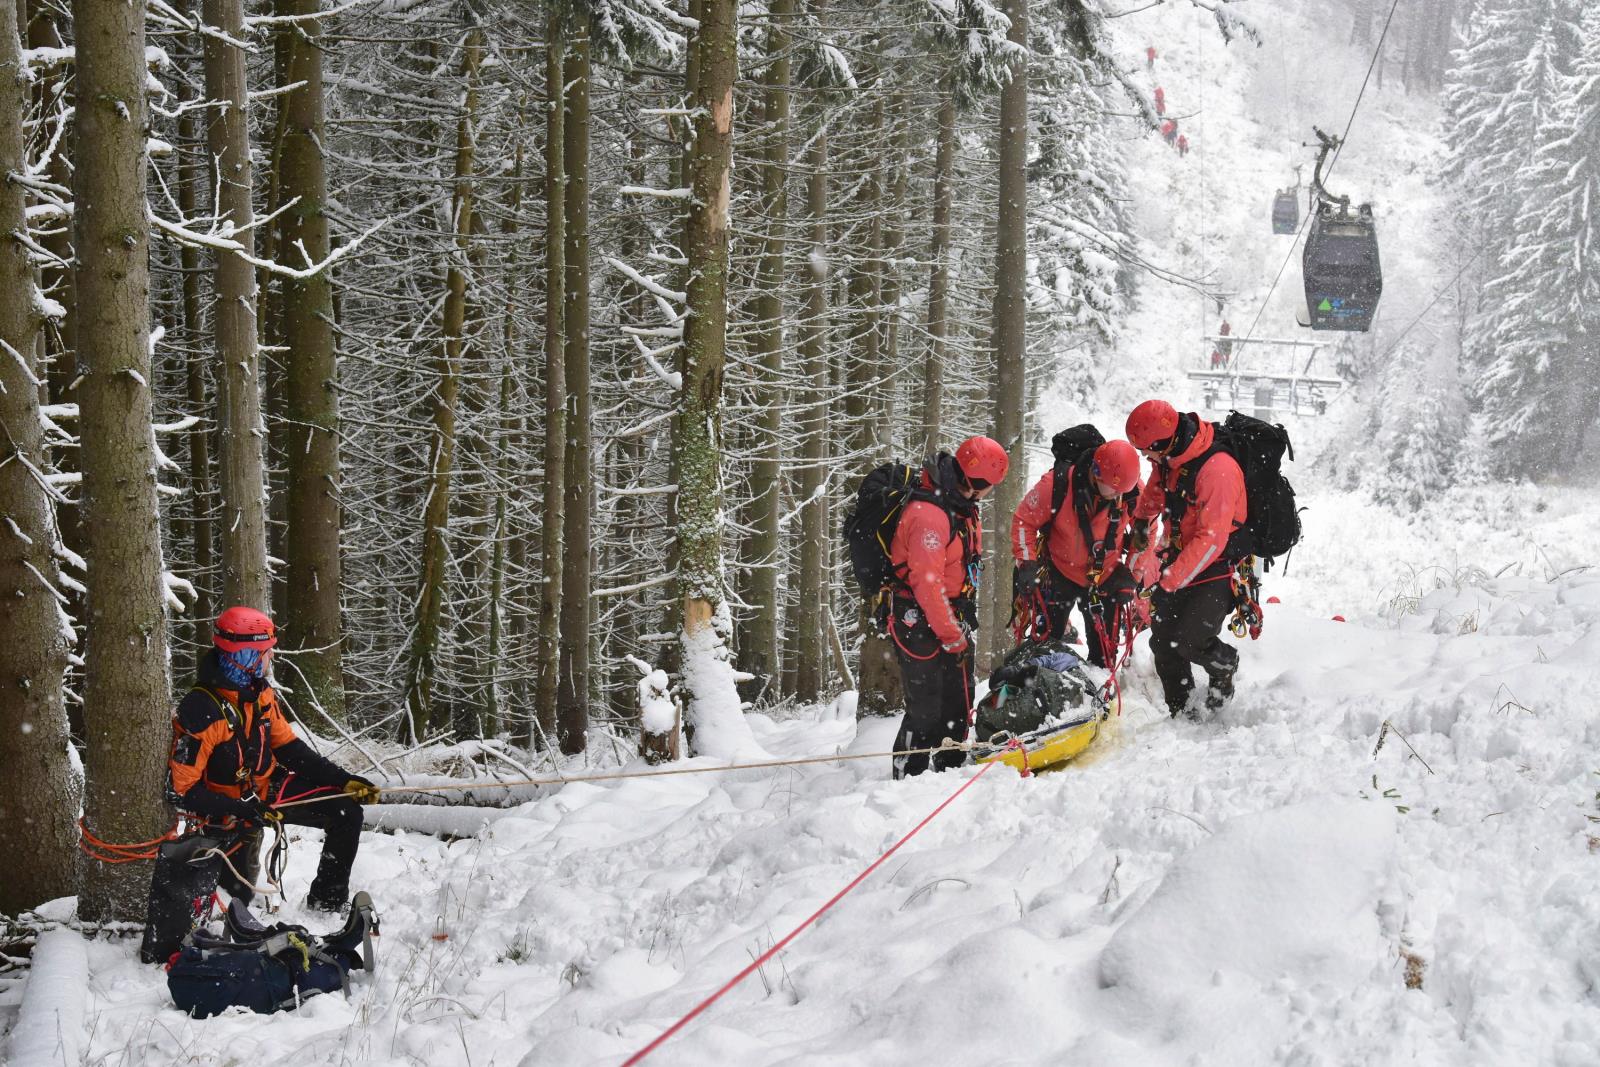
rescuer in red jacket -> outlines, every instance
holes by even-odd
[[[941,452],[926,464],[920,485],[898,521],[889,554],[895,575],[888,625],[902,673],[907,708],[895,745],[897,751],[940,746],[945,738],[964,741],[972,699],[973,653],[970,636],[976,627],[976,583],[981,560],[981,529],[977,515],[979,502],[1004,478],[1010,462],[1003,446],[988,437],[972,437],[961,443],[954,456]],[[892,770],[895,779],[960,765],[965,753],[954,750],[945,753],[896,756]]]
[[[1110,660],[1116,636],[1114,609],[1131,598],[1136,587],[1128,567],[1121,562],[1126,536],[1132,524],[1135,493],[1140,487],[1140,457],[1126,441],[1111,441],[1085,452],[1061,474],[1066,482],[1059,510],[1054,510],[1057,470],[1048,471],[1025,495],[1011,523],[1011,548],[1015,560],[1014,595],[1026,595],[1035,587],[1042,593],[1053,639],[1068,635],[1070,610],[1077,605],[1083,617],[1090,663],[1105,667]]]
[[[1249,552],[1242,544],[1248,511],[1243,471],[1232,455],[1213,449],[1216,426],[1193,413],[1179,413],[1165,400],[1149,400],[1136,407],[1127,419],[1126,436],[1155,468],[1135,507],[1136,530],[1143,530],[1158,517],[1163,520],[1160,576],[1151,590],[1153,605],[1151,648],[1170,714],[1188,711],[1194,684],[1191,664],[1199,664],[1208,674],[1207,707],[1214,711],[1233,695],[1238,649],[1220,638],[1221,627],[1234,606],[1231,572]]]

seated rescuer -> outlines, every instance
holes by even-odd
[[[1076,605],[1082,614],[1090,663],[1104,667],[1113,661],[1117,637],[1116,608],[1132,599],[1136,587],[1130,569],[1121,561],[1127,533],[1133,521],[1134,492],[1140,488],[1138,453],[1125,441],[1110,441],[1084,453],[1065,470],[1066,486],[1059,511],[1052,512],[1057,471],[1049,471],[1027,492],[1012,520],[1011,539],[1015,562],[1013,598],[1028,596],[1035,587],[1042,593],[1052,640],[1070,635],[1070,609]]]
[[[272,822],[312,826],[325,831],[321,859],[307,899],[307,906],[335,913],[344,907],[362,824],[359,804],[376,802],[379,791],[368,779],[351,774],[309,748],[285,719],[267,675],[276,636],[272,620],[256,609],[236,605],[223,612],[214,625],[213,647],[200,662],[196,683],[174,711],[167,798],[185,816],[191,832],[214,840],[224,850],[243,881],[218,856],[197,865],[188,861],[196,849],[180,841],[164,846],[157,858],[150,891],[147,926],[140,956],[147,962],[164,962],[175,952],[190,928],[198,900],[208,897],[219,882],[231,895],[248,901],[253,894],[249,883],[258,876],[262,827]],[[275,804],[315,797],[331,798],[276,810]]]
[[[981,529],[977,515],[979,503],[1005,475],[1010,461],[1004,448],[991,438],[978,436],[964,440],[953,457],[943,452],[929,459],[897,525],[889,552],[895,575],[888,624],[902,674],[907,709],[895,745],[896,751],[936,747],[946,738],[964,741],[973,692],[973,652],[969,638],[976,626],[975,590],[981,559]],[[958,766],[965,760],[964,751],[894,757],[893,776],[897,778]]]
[[[1194,413],[1179,413],[1165,400],[1149,400],[1136,407],[1127,420],[1126,436],[1153,465],[1153,473],[1135,506],[1136,539],[1147,523],[1162,516],[1166,543],[1159,554],[1163,570],[1152,592],[1151,650],[1170,714],[1187,711],[1194,684],[1191,663],[1204,667],[1209,678],[1206,706],[1215,711],[1232,696],[1239,651],[1220,637],[1221,628],[1234,606],[1231,574],[1248,551],[1243,548],[1248,507],[1243,471],[1234,457],[1224,452],[1210,452],[1217,427]],[[1183,478],[1190,463],[1199,463],[1190,480]]]

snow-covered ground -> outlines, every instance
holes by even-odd
[[[1244,649],[1237,699],[1211,723],[1167,719],[1142,639],[1126,678],[1124,715],[1077,765],[1030,779],[993,769],[808,931],[646,1060],[659,1065],[1142,1064],[1584,1064],[1600,1063],[1600,856],[1596,852],[1600,575],[1593,539],[1600,492],[1487,486],[1456,488],[1406,516],[1318,486],[1307,463],[1331,437],[1322,422],[1294,423],[1307,534],[1285,572],[1269,575],[1266,633]],[[366,834],[354,877],[383,913],[379,972],[291,1014],[190,1020],[171,1009],[160,970],[135,963],[132,941],[90,942],[86,1045],[90,1064],[618,1065],[771,946],[977,772],[971,769],[891,783],[886,758],[863,761],[570,786],[508,810],[476,809],[455,841],[405,832]],[[1228,317],[1243,335],[1289,247],[1266,232],[1270,192],[1285,181],[1311,122],[1342,129],[1364,66],[1337,26],[1322,38],[1292,4],[1249,5],[1269,44],[1223,46],[1200,9],[1172,3],[1127,20],[1129,55],[1158,44],[1157,77],[1194,148],[1184,161],[1154,138],[1135,144],[1137,209],[1155,261],[1212,278],[1235,295]],[[1427,191],[1433,124],[1427,104],[1372,87],[1339,174],[1359,196],[1379,194],[1389,281],[1383,317],[1395,333],[1423,307],[1434,285]],[[1147,286],[1126,336],[1126,370],[1101,385],[1100,422],[1114,430],[1131,404],[1152,394],[1195,403],[1179,373],[1200,358],[1215,310],[1190,294]],[[756,742],[778,756],[887,750],[894,721],[855,722],[825,706],[779,721],[751,716]],[[1297,257],[1263,314],[1261,332],[1291,335]],[[302,898],[316,859],[317,834],[301,830],[288,875],[293,899]]]
[[[1590,850],[1600,721],[1592,709],[1600,668],[1600,575],[1570,570],[1600,503],[1594,494],[1518,509],[1470,490],[1451,495],[1411,525],[1367,506],[1313,495],[1306,544],[1275,593],[1262,640],[1245,648],[1238,698],[1214,723],[1169,721],[1141,643],[1118,727],[1075,767],[1025,780],[1003,767],[986,775],[821,921],[647,1060],[659,1064],[1594,1064],[1600,1046],[1600,858]],[[159,971],[134,963],[131,942],[91,943],[90,1063],[249,1063],[291,1054],[296,1064],[618,1065],[790,930],[974,773],[971,769],[893,784],[885,760],[569,786],[504,814],[478,836],[449,843],[416,834],[368,834],[355,873],[383,911],[380,970],[347,1000],[329,995],[293,1014],[189,1020],[170,1008]],[[790,721],[752,720],[762,747],[779,754],[886,750],[893,721],[850,722],[813,708]],[[315,861],[316,833],[303,831],[289,880],[302,893]]]

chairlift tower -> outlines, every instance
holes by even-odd
[[[1307,417],[1324,415],[1329,405],[1349,384],[1338,368],[1329,365],[1330,341],[1283,338],[1244,338],[1215,333],[1205,338],[1206,344],[1198,365],[1185,372],[1198,386],[1201,414],[1220,417],[1230,410],[1240,410],[1272,423],[1288,415]]]

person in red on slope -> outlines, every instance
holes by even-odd
[[[1152,44],[1146,48],[1147,69],[1153,69],[1153,65],[1157,57],[1157,50]]]
[[[1066,484],[1060,509],[1052,513],[1058,471],[1049,471],[1026,493],[1011,523],[1011,546],[1015,561],[1014,594],[1021,594],[1036,586],[1043,594],[1052,638],[1060,639],[1070,631],[1069,613],[1075,605],[1083,617],[1090,663],[1103,667],[1113,660],[1117,630],[1115,615],[1117,608],[1130,602],[1137,588],[1133,576],[1121,558],[1132,522],[1137,490],[1141,487],[1139,455],[1127,441],[1112,441],[1086,451],[1063,472]]]
[[[977,436],[964,441],[953,456],[942,452],[930,459],[923,470],[921,484],[899,518],[889,551],[894,573],[888,628],[895,645],[905,691],[906,712],[895,743],[896,751],[937,747],[946,738],[964,741],[972,701],[973,653],[970,636],[976,627],[976,580],[982,554],[978,505],[1006,475],[1010,460],[1004,448],[992,438]],[[961,765],[965,754],[961,751],[894,756],[893,775],[895,779]]]
[[[1166,106],[1164,88],[1157,86],[1154,91],[1154,103],[1156,114],[1159,116],[1165,115]]]
[[[1175,120],[1169,118],[1162,122],[1160,129],[1161,136],[1169,145],[1173,144],[1177,135],[1177,124]]]
[[[1180,157],[1186,156],[1189,148],[1189,143],[1186,135],[1181,134],[1177,137],[1176,144]]]
[[[1192,412],[1180,414],[1165,400],[1151,399],[1134,408],[1126,423],[1126,437],[1154,466],[1135,506],[1135,546],[1148,539],[1149,524],[1157,518],[1163,519],[1159,579],[1149,591],[1153,608],[1150,646],[1170,714],[1188,713],[1194,682],[1191,665],[1199,664],[1208,674],[1207,708],[1217,710],[1232,696],[1239,659],[1236,647],[1220,639],[1222,625],[1235,604],[1230,576],[1240,559],[1249,554],[1244,525],[1249,514],[1243,471],[1233,456],[1213,448],[1216,426]]]

